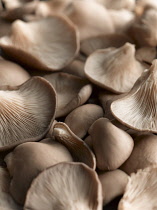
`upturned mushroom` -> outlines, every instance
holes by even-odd
[[[94,154],[85,142],[73,133],[68,126],[64,123],[59,122],[54,125],[54,129],[52,135],[55,139],[57,141],[64,145],[70,152],[75,162],[82,162],[94,169],[95,169],[96,165],[95,156]]]
[[[14,151],[10,153],[5,157],[5,161],[7,165],[7,167],[12,178],[11,180],[10,187],[10,192],[12,196],[18,203],[22,204],[24,203],[26,194],[30,186],[33,179],[42,171],[46,168],[61,162],[69,162],[73,161],[73,159],[70,154],[68,150],[61,144],[50,139],[46,139],[40,142],[28,142],[20,145],[16,147]],[[20,169],[20,174],[19,172]]]
[[[94,153],[96,157],[96,161],[97,167],[101,170],[114,170],[120,167],[129,157],[133,149],[134,144],[133,140],[129,134],[113,125],[108,119],[104,118],[100,118],[93,123],[89,130],[89,133],[92,139],[92,144]]]
[[[75,109],[66,117],[64,122],[66,123],[74,134],[80,138],[83,138],[87,133],[89,128],[96,120],[104,116],[103,110],[100,106],[93,104],[85,104]]]
[[[122,199],[121,200],[118,207],[118,210],[132,210],[132,209],[136,210],[147,209],[151,210],[156,209],[156,204],[157,184],[157,178],[156,180],[157,174],[157,166],[155,165],[156,166],[151,166],[142,170],[137,170],[139,171],[135,174],[133,173],[129,179],[128,183],[126,187],[125,192]]]
[[[144,69],[144,68],[135,58],[135,46],[129,43],[127,43],[121,47],[117,49],[106,50],[98,50],[91,54],[88,58],[85,65],[85,73],[88,79],[92,82],[100,87],[112,91],[110,92],[121,93],[128,92],[133,86],[136,81],[141,75]]]
[[[102,185],[103,197],[103,205],[105,205],[118,196],[123,195],[124,192],[127,184],[128,182],[129,176],[121,170],[117,169],[117,170],[107,172],[103,172],[98,175],[99,179]]]
[[[29,141],[36,141],[41,139],[48,131],[54,119],[55,112],[56,108],[56,94],[52,86],[44,79],[40,77],[33,77],[21,85],[10,89],[0,90],[0,133],[0,151],[12,148],[17,145],[24,142]]]
[[[152,65],[148,71],[147,69],[137,81],[134,86],[129,93],[125,96],[111,103],[111,111],[115,118],[128,127],[139,131],[143,131],[157,133],[157,122],[156,118],[157,112],[156,107],[157,99],[156,95],[157,87],[157,60],[154,60]]]
[[[47,169],[41,173],[39,175],[33,182],[27,194],[24,210],[35,210],[52,209],[63,210],[67,209],[70,210],[74,209],[85,210],[102,210],[102,191],[100,182],[95,171],[94,171],[85,165],[80,163],[61,163]]]
[[[136,137],[134,143],[134,148],[130,156],[126,161],[120,168],[128,174],[130,174],[137,171],[139,169],[143,169],[153,164],[157,164],[157,136],[152,134],[144,134],[146,135],[141,135]]]
[[[58,73],[54,73],[46,75],[43,77],[51,83],[56,91],[57,95],[57,103],[56,118],[64,116],[71,112],[73,110],[86,102],[90,96],[92,92],[92,85],[86,80],[79,78],[81,77],[71,75],[66,73],[60,72]]]
[[[9,57],[16,61],[20,63],[39,70],[47,70],[51,71],[58,70],[63,68],[71,62],[77,54],[79,49],[79,42],[78,33],[75,26],[71,21],[64,17],[59,16],[55,16],[47,18],[27,23],[20,20],[15,21],[12,25],[11,35],[0,38],[0,46],[5,54]],[[64,38],[60,35],[64,33]]]

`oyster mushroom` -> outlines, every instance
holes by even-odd
[[[73,209],[100,210],[102,209],[102,192],[101,185],[96,173],[91,169],[85,165],[80,163],[60,163],[43,171],[33,182],[27,194],[24,210],[34,210],[53,209],[62,210],[66,209],[71,210]]]
[[[53,86],[57,93],[57,103],[56,118],[64,116],[71,112],[74,109],[78,107],[86,102],[90,96],[92,92],[92,86],[87,81],[82,79],[79,77],[75,76],[65,73],[59,72],[61,73],[55,73],[47,75],[44,76],[44,78],[50,82]]]
[[[103,205],[105,205],[115,198],[123,194],[125,190],[126,186],[128,182],[128,178],[129,176],[121,170],[117,169],[117,170],[107,172],[103,172],[98,175],[99,179],[102,185],[103,197]]]
[[[82,162],[86,164],[90,167],[94,169],[96,168],[95,156],[91,150],[87,145],[85,142],[75,135],[65,123],[63,123],[59,122],[61,123],[57,123],[54,125],[54,129],[52,135],[55,139],[57,141],[66,146],[69,151],[76,162]]]
[[[142,170],[137,170],[139,171],[135,174],[133,173],[129,179],[128,183],[126,187],[125,192],[122,199],[121,200],[118,207],[118,210],[130,210],[135,209],[133,210],[145,209],[149,209],[151,210],[156,209],[156,204],[157,184],[157,178],[156,180],[157,174],[157,166],[155,165],[156,166],[151,166]]]
[[[28,23],[26,23],[20,20],[15,21],[12,25],[12,32],[10,36],[5,36],[0,39],[0,46],[5,54],[14,60],[20,63],[39,70],[48,70],[52,71],[62,69],[72,61],[77,54],[79,49],[79,45],[78,34],[75,27],[71,22],[71,21],[64,17],[58,16],[51,17]],[[60,36],[64,33],[64,37]]]
[[[9,153],[5,158],[5,161],[7,165],[7,167],[12,178],[10,186],[10,192],[12,196],[18,203],[23,204],[25,200],[26,194],[28,190],[33,179],[42,171],[46,168],[61,162],[69,162],[73,161],[73,160],[68,150],[61,144],[50,139],[46,139],[40,142],[30,142],[24,143],[16,147],[13,152]],[[20,168],[20,172],[19,174],[19,170]]]
[[[103,110],[100,106],[93,104],[85,104],[73,110],[65,119],[65,123],[68,125],[72,132],[80,138],[82,138],[86,135],[89,128],[96,120],[102,117],[103,117]]]
[[[127,43],[121,47],[117,49],[106,50],[98,50],[91,54],[88,58],[85,65],[85,73],[88,79],[92,82],[100,87],[111,91],[117,93],[121,93],[128,92],[132,87],[136,81],[141,75],[144,69],[144,68],[135,58],[135,49],[134,45]]]
[[[157,80],[156,76],[157,72],[157,60],[154,60],[152,65],[149,70],[145,71],[128,94],[126,96],[112,102],[111,107],[111,111],[115,118],[123,124],[130,128],[132,128],[139,131],[143,131],[157,133],[156,106],[157,96],[156,98],[156,93],[157,85],[156,87]]]
[[[81,45],[81,52],[88,56],[89,55],[94,52],[94,51],[98,49],[102,49],[110,47],[116,47],[116,48],[120,47],[126,43],[127,42],[133,42],[130,39],[130,38],[123,34],[113,33],[115,34],[110,34],[95,36],[82,40]]]
[[[136,54],[136,56],[135,54],[137,60],[141,62],[145,62],[151,64],[153,60],[157,58],[157,51],[155,47],[143,47],[138,49],[137,48]]]
[[[0,108],[1,106],[0,113],[0,151],[8,149],[13,147],[21,143],[28,141],[36,141],[42,138],[48,131],[50,127],[54,117],[56,106],[56,94],[54,90],[50,84],[44,79],[39,77],[33,77],[21,85],[16,87],[9,90],[0,90]]]
[[[89,37],[98,35],[103,34],[112,33],[114,32],[114,28],[111,20],[110,19],[108,12],[104,7],[96,2],[92,1],[74,1],[65,9],[64,14],[68,16],[71,20],[78,28],[80,35],[80,40],[82,40]]]
[[[5,86],[7,85],[12,86],[16,86],[20,85],[26,81],[30,78],[30,76],[27,71],[25,71],[22,67],[15,63],[5,60],[1,59],[0,62],[0,86]]]
[[[133,140],[129,134],[113,125],[108,119],[104,118],[100,118],[93,123],[89,130],[89,133],[92,139],[92,142],[93,150],[95,154],[97,167],[101,170],[114,170],[120,167],[129,157],[133,149],[134,144]]]
[[[21,210],[23,209],[22,206],[21,206],[16,203],[15,202],[11,196],[9,192],[10,178],[9,174],[6,168],[4,168],[0,167],[0,209],[3,210]]]
[[[134,142],[135,142],[134,148],[130,156],[126,161],[120,168],[128,174],[130,174],[137,171],[139,169],[143,169],[153,164],[157,164],[157,136],[152,134],[144,134],[146,135],[141,135],[136,137]]]

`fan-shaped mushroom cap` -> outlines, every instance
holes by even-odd
[[[0,167],[0,209],[3,210],[22,210],[22,207],[15,203],[15,202],[9,193],[10,177],[8,172],[7,169]]]
[[[61,143],[66,146],[72,155],[75,161],[80,162],[82,162],[86,164],[90,167],[94,169],[95,169],[96,164],[95,160],[95,156],[85,142],[75,135],[65,123],[63,123],[59,122],[61,123],[56,123],[54,126],[54,130],[52,134],[55,138],[55,140]]]
[[[33,182],[27,194],[24,210],[35,210],[52,209],[63,210],[67,209],[70,210],[74,209],[85,210],[102,210],[102,192],[101,185],[96,173],[91,169],[85,165],[80,163],[60,163],[43,171]]]
[[[96,36],[88,38],[84,40],[82,40],[81,45],[81,51],[88,56],[89,55],[94,52],[94,51],[98,49],[102,49],[110,47],[116,47],[116,48],[120,47],[126,43],[127,42],[132,42],[126,35],[122,34],[114,33],[116,34],[109,34]]]
[[[108,12],[104,7],[96,2],[92,1],[73,1],[66,9],[64,12],[64,14],[68,16],[76,26],[77,26],[80,33],[80,39],[82,40],[89,37],[98,35],[103,34],[113,33],[114,32],[114,28],[111,20],[110,19]]]
[[[121,0],[117,1],[113,0],[96,0],[102,4],[108,9],[118,10],[123,9],[133,10],[135,6],[135,0]]]
[[[157,10],[153,9],[148,9],[150,10],[146,10],[138,22],[135,22],[135,24],[133,24],[131,31],[132,35],[137,42],[138,45],[141,46],[145,46],[156,47],[157,45]]]
[[[144,68],[143,67],[135,58],[135,49],[134,45],[127,43],[126,44],[122,46],[123,47],[117,49],[113,49],[109,51],[103,50],[98,50],[91,54],[88,58],[85,65],[85,73],[89,80],[93,82],[95,84],[105,89],[107,89],[113,92],[118,93],[128,92],[132,87],[137,79],[141,76],[142,73]]]
[[[0,62],[0,86],[4,86],[7,85],[12,86],[16,86],[20,85],[26,81],[30,78],[30,75],[21,67],[17,64],[6,60],[1,59]]]
[[[10,57],[16,61],[39,70],[51,70],[49,71],[58,70],[63,68],[71,62],[78,52],[79,46],[78,34],[74,25],[67,19],[60,16],[51,17],[28,23],[19,20],[15,21],[12,25],[12,32],[10,36],[6,36],[0,39],[0,46],[4,52]],[[62,33],[65,36],[61,36]]]
[[[136,137],[135,139],[135,143],[134,148],[130,156],[126,162],[120,168],[128,174],[132,174],[130,173],[135,172],[139,169],[143,169],[153,164],[157,164],[157,136],[155,135],[150,135],[146,134],[148,135],[141,135]]]
[[[99,176],[100,181],[102,185],[103,197],[103,203],[104,205],[108,203],[112,200],[118,196],[122,195],[123,194],[128,181],[128,175],[122,171],[118,169],[117,170],[106,172],[101,173]]]
[[[86,135],[89,128],[96,120],[102,117],[103,117],[103,110],[100,106],[93,104],[85,104],[73,110],[65,119],[65,123],[68,125],[72,132],[80,138],[82,138]]]
[[[123,98],[121,98],[113,102],[112,101],[111,108],[112,114],[122,123],[133,129],[141,131],[144,131],[157,133],[157,122],[156,118],[157,114],[156,106],[157,100],[156,94],[157,84],[156,86],[157,80],[156,76],[157,72],[157,60],[154,60],[153,64],[151,67],[149,71],[148,70],[143,73],[143,74],[135,84],[131,91]]]
[[[68,150],[61,144],[57,142],[53,141],[49,139],[48,141],[36,142],[28,142],[20,145],[16,147],[14,151],[10,153],[5,157],[5,161],[10,174],[13,178],[12,178],[10,186],[10,190],[11,194],[15,200],[19,203],[23,204],[24,202],[27,191],[28,190],[33,179],[42,171],[48,167],[60,162],[70,162],[73,160]],[[20,169],[20,174],[19,172]]]
[[[39,77],[33,77],[21,85],[16,87],[16,89],[8,90],[0,90],[0,133],[0,150],[8,149],[26,141],[35,141],[41,139],[46,133],[49,129],[53,120],[55,112],[56,106],[56,94],[54,90],[50,84],[44,79]]]
[[[157,174],[157,166],[152,166],[143,170],[139,170],[136,174],[133,173],[129,179],[128,183],[126,187],[124,195],[119,204],[118,209],[119,210],[139,210],[143,209],[146,210],[147,209],[151,210],[156,209],[156,204],[157,184],[157,178],[156,180]]]
[[[50,82],[53,86],[57,93],[57,104],[56,117],[59,117],[64,116],[70,112],[74,109],[86,102],[90,96],[92,92],[92,86],[87,81],[82,79],[79,77],[75,76],[65,73],[55,73],[48,75],[44,76],[44,78]]]
[[[143,48],[139,48],[136,52],[136,59],[141,62],[146,62],[151,64],[154,59],[157,58],[157,51],[155,47],[141,47]]]
[[[124,32],[127,31],[127,30],[132,24],[135,20],[135,14],[125,9],[120,9],[122,10],[109,10],[109,14],[114,26],[115,30],[116,31],[120,32]]]
[[[89,133],[92,139],[92,143],[94,152],[96,156],[96,161],[97,167],[101,170],[114,170],[121,166],[128,158],[130,155],[133,149],[133,144],[134,146],[133,140],[129,134],[113,125],[108,119],[104,118],[100,118],[93,123],[89,130]]]

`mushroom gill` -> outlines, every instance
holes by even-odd
[[[12,31],[10,36],[5,36],[0,39],[0,46],[5,54],[14,60],[20,63],[39,70],[51,70],[49,71],[58,70],[63,68],[71,62],[77,54],[79,49],[79,45],[78,34],[76,29],[74,25],[71,21],[64,17],[58,16],[54,16],[27,23],[20,20],[15,21],[12,25]],[[60,35],[64,34],[64,36]]]
[[[81,163],[72,163],[60,163],[54,166],[47,169],[38,175],[38,177],[33,181],[31,186],[27,194],[24,210],[40,210],[47,209],[66,210],[64,209],[73,210],[73,209],[80,210],[102,210],[102,191],[100,182],[95,171],[91,169],[87,166]]]
[[[129,43],[127,43],[121,47],[117,49],[106,50],[98,50],[91,54],[88,58],[85,65],[85,73],[88,79],[95,84],[101,87],[102,88],[107,89],[113,92],[118,93],[128,92],[133,86],[136,81],[141,75],[144,69],[142,65],[135,59],[135,46]]]
[[[120,202],[118,208],[118,210],[142,210],[140,209],[152,210],[157,208],[156,200],[157,188],[157,178],[156,180],[157,174],[157,166],[153,165],[155,166],[151,166],[142,170],[137,170],[139,171],[135,174],[136,173],[131,174],[131,177],[130,177],[124,193],[123,197]]]
[[[50,127],[55,114],[56,104],[56,94],[53,88],[45,79],[38,77],[33,77],[21,85],[9,90],[0,90],[0,150],[7,149],[14,146],[26,141],[35,141],[40,139],[46,134]]]
[[[131,90],[126,96],[119,99],[111,103],[111,111],[114,116],[122,123],[129,127],[139,131],[146,131],[150,132],[157,133],[157,112],[156,108],[157,98],[157,60],[154,60],[152,65],[149,70],[145,71],[142,75],[137,81],[134,86]]]

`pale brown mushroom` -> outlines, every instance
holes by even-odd
[[[92,92],[92,86],[87,81],[82,79],[79,77],[75,76],[65,73],[59,72],[61,73],[55,73],[47,75],[44,76],[44,78],[50,82],[53,86],[56,91],[57,95],[57,104],[56,117],[61,117],[66,115],[72,111],[74,109],[78,107],[86,102],[90,96]]]
[[[137,48],[136,54],[136,56],[135,54],[137,60],[141,62],[145,62],[151,64],[153,60],[157,58],[157,51],[155,47],[143,47],[138,49]]]
[[[7,85],[12,86],[16,86],[20,85],[29,79],[30,77],[29,73],[22,68],[22,67],[15,63],[2,59],[0,61],[0,86],[5,86]]]
[[[86,135],[89,128],[96,120],[104,116],[103,110],[100,106],[93,104],[86,104],[81,106],[80,106],[72,111],[67,117],[66,117],[64,122],[68,125],[72,132],[80,138],[82,138]]]
[[[135,58],[135,46],[129,43],[127,43],[121,47],[117,49],[106,50],[98,50],[91,54],[88,58],[85,65],[85,73],[88,79],[95,84],[101,87],[102,88],[109,90],[116,93],[121,93],[128,92],[133,86],[136,81],[141,75],[144,69],[144,68]]]
[[[65,9],[64,14],[68,16],[76,26],[77,26],[80,33],[80,39],[82,40],[89,37],[102,34],[112,33],[114,32],[114,28],[111,20],[107,10],[101,5],[96,2],[92,1],[74,1]]]
[[[103,172],[98,175],[99,179],[102,185],[103,197],[103,205],[105,205],[118,196],[122,195],[123,194],[125,189],[128,182],[128,178],[129,176],[121,170],[117,169],[117,170],[107,172]]]
[[[121,200],[118,207],[118,210],[142,210],[140,209],[147,210],[155,210],[156,208],[156,204],[157,184],[157,178],[156,180],[157,174],[157,166],[155,165],[156,166],[151,166],[143,170],[139,170],[136,174],[133,173],[129,179],[128,183],[126,187],[125,192],[122,199]]]
[[[100,182],[98,179],[96,172],[91,169],[85,165],[80,163],[60,163],[43,171],[33,182],[27,194],[24,210],[40,210],[47,209],[64,210],[66,209],[71,210],[75,209],[84,210],[102,210],[102,191]]]
[[[157,80],[156,76],[157,72],[157,60],[154,60],[152,65],[149,70],[145,71],[139,79],[135,84],[131,91],[124,97],[112,102],[111,107],[111,111],[115,118],[128,127],[140,131],[152,132],[157,133],[157,122],[156,118],[157,114],[156,106],[157,100],[156,94],[157,86],[156,87]]]
[[[130,174],[137,171],[139,169],[143,169],[153,164],[157,164],[157,136],[152,134],[148,134],[146,135],[141,135],[136,137],[135,139],[134,148],[130,156],[126,162],[120,168],[128,174]]]
[[[77,54],[79,49],[79,43],[78,34],[76,29],[74,25],[71,21],[64,17],[58,16],[51,17],[28,23],[26,23],[20,20],[15,21],[12,25],[12,32],[10,36],[5,36],[0,39],[0,46],[5,54],[14,60],[18,62],[39,70],[48,70],[52,71],[62,69],[72,61]]]
[[[20,145],[16,147],[14,151],[10,153],[5,157],[5,161],[7,165],[7,167],[12,178],[10,186],[10,192],[12,196],[18,203],[23,204],[25,200],[26,193],[29,188],[32,181],[38,174],[46,168],[61,162],[69,162],[73,161],[73,160],[68,150],[61,144],[50,139],[45,139],[44,141],[38,142],[28,142]],[[20,174],[19,172],[20,169]]]
[[[22,210],[22,206],[19,205],[14,201],[9,192],[10,178],[9,174],[6,168],[4,168],[0,167],[0,209],[3,210]]]
[[[96,165],[95,156],[91,150],[86,143],[72,132],[68,126],[64,123],[59,122],[54,125],[54,129],[52,135],[55,139],[57,141],[66,146],[69,151],[76,162],[82,162],[86,164],[90,167],[94,169],[95,169]]]
[[[56,94],[52,86],[44,79],[40,77],[33,77],[21,85],[16,87],[9,90],[0,90],[0,107],[1,112],[0,117],[0,151],[5,150],[13,147],[21,143],[28,141],[36,141],[42,138],[48,131],[54,118],[56,106]]]
[[[130,38],[124,34],[116,33],[112,34],[110,34],[95,36],[82,40],[81,45],[81,52],[88,56],[89,55],[95,51],[95,50],[100,49],[104,49],[110,47],[115,47],[117,48],[122,46],[127,42],[132,42]]]
[[[133,149],[134,144],[133,140],[129,134],[113,125],[107,118],[100,118],[93,123],[89,130],[89,133],[92,139],[92,142],[93,150],[95,154],[97,167],[101,170],[114,170],[120,167],[129,157]]]

